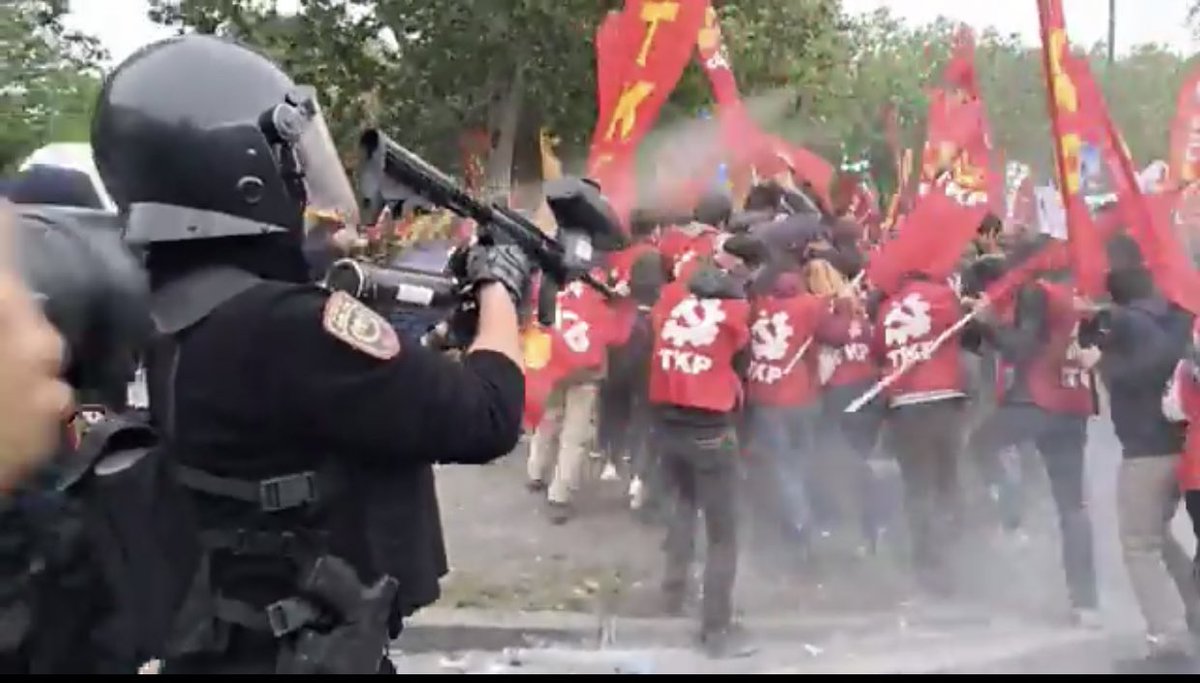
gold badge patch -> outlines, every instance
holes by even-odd
[[[396,332],[385,319],[362,303],[344,292],[338,291],[331,294],[324,308],[323,325],[326,331],[336,338],[356,349],[381,360],[388,360],[395,357],[400,351],[400,343]]]

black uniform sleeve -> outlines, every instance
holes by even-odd
[[[279,411],[293,424],[287,426],[335,452],[350,453],[382,463],[486,463],[511,451],[519,438],[524,396],[524,379],[520,367],[497,352],[480,351],[467,355],[461,364],[411,343],[403,343],[399,354],[389,360],[378,360],[328,333],[321,323],[326,296],[315,289],[289,292],[274,302],[269,315],[275,319],[262,327],[280,336],[263,342],[274,351],[272,363],[280,368],[270,376],[276,385],[270,395],[280,397]]]
[[[1047,320],[1047,303],[1044,291],[1039,286],[1025,286],[1018,292],[1013,326],[996,325],[988,325],[986,334],[1005,360],[1012,363],[1020,363],[1032,358],[1043,341]]]

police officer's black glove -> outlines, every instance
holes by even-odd
[[[466,264],[466,280],[474,288],[493,281],[504,285],[518,309],[528,297],[530,286],[530,278],[533,267],[532,261],[520,247],[513,245],[476,245],[471,248],[467,255]]]

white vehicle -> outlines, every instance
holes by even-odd
[[[52,143],[37,150],[24,160],[18,168],[19,172],[35,165],[57,166],[82,172],[90,178],[97,195],[101,200],[106,210],[115,214],[117,210],[115,203],[107,192],[100,178],[93,158],[90,143]]]

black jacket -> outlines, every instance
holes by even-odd
[[[1116,305],[1111,309],[1100,347],[1103,352],[1099,368],[1110,395],[1111,416],[1126,457],[1135,457],[1178,454],[1182,449],[1184,433],[1181,425],[1168,422],[1162,414],[1161,401],[1164,390],[1176,364],[1184,352],[1190,340],[1190,316],[1167,302],[1160,296],[1154,295],[1135,300],[1125,305]]]
[[[519,437],[523,387],[522,371],[510,360],[490,350],[469,353],[459,365],[404,339],[396,357],[384,361],[356,349],[327,332],[322,323],[330,296],[313,286],[266,280],[222,305],[179,337],[174,434],[170,445],[180,463],[220,476],[253,480],[340,464],[347,477],[327,516],[332,551],[356,565],[365,580],[384,571],[400,581],[397,609],[404,615],[437,599],[439,577],[447,571],[431,463],[485,463],[511,450]],[[232,557],[214,563],[214,582],[228,597],[264,605],[289,593],[292,575],[276,569],[277,563]],[[198,505],[201,524],[207,528],[240,528],[250,523],[245,506],[201,498]],[[162,378],[166,360],[157,357],[150,379]],[[286,528],[291,512],[277,513]]]
[[[1024,404],[1033,402],[1028,385],[1028,371],[1030,363],[1036,358],[1040,348],[1047,340],[1046,312],[1047,304],[1044,291],[1035,284],[1027,284],[1019,290],[1015,304],[1015,311],[1012,325],[994,324],[979,325],[984,337],[999,353],[1001,358],[1012,367],[1004,379],[1004,404]]]

